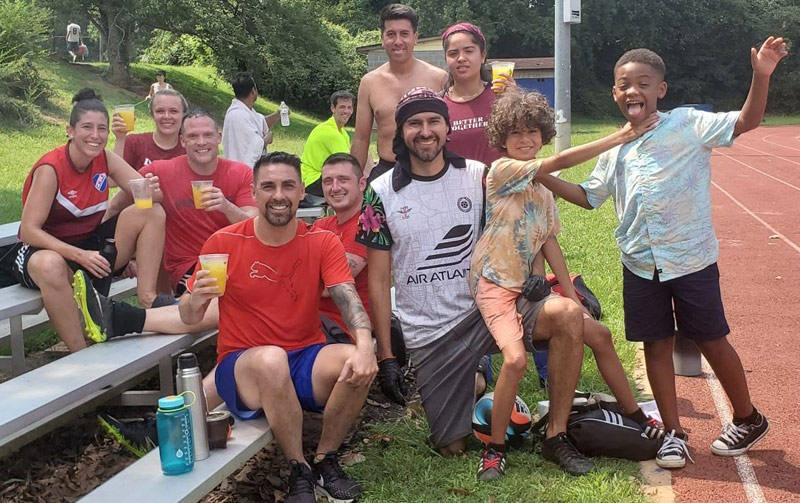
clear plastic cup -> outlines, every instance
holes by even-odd
[[[119,114],[124,121],[126,125],[126,131],[129,132],[134,131],[135,123],[135,110],[134,105],[130,104],[124,105],[119,105],[114,108],[114,114]]]
[[[492,79],[495,80],[501,78],[501,74],[506,74],[511,77],[513,76],[513,72],[515,67],[515,62],[511,61],[495,61],[491,63],[492,73]],[[505,85],[501,85],[503,86],[495,92],[505,89]]]
[[[205,206],[201,198],[206,194],[203,189],[213,187],[213,181],[209,180],[194,180],[191,181],[193,197],[194,201],[194,205],[196,209],[205,209]]]
[[[199,258],[200,265],[203,270],[207,270],[217,281],[217,286],[221,294],[224,294],[227,280],[227,267],[229,255],[227,254],[208,254],[204,255],[200,255]]]
[[[152,188],[150,184],[150,180],[146,178],[137,178],[129,181],[130,189],[134,199],[135,207],[139,209],[149,209],[153,207],[152,192]]]

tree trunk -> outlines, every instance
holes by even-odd
[[[107,80],[115,85],[123,87],[129,85],[131,78],[129,68],[129,45],[126,40],[129,36],[128,26],[126,26],[124,8],[120,0],[113,0],[100,3],[101,16],[107,28],[106,51],[109,64]]]

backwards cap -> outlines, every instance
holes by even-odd
[[[403,139],[402,130],[405,121],[414,115],[424,112],[433,112],[443,116],[448,127],[448,134],[450,129],[450,122],[449,113],[447,105],[440,95],[429,88],[425,87],[415,87],[404,94],[401,98],[397,106],[395,115],[396,131],[395,137],[393,141],[393,151],[397,157],[407,154],[407,148]]]

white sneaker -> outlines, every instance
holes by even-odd
[[[688,447],[686,443],[688,438],[685,433],[680,436],[676,436],[675,430],[671,430],[665,434],[664,440],[656,456],[656,464],[662,468],[683,468],[686,464],[686,457],[693,463],[695,463],[688,451]]]

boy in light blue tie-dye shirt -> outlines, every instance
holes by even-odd
[[[597,208],[611,195],[620,222],[616,235],[623,263],[623,294],[627,340],[643,342],[649,382],[668,433],[655,461],[663,468],[682,468],[688,456],[687,437],[679,422],[672,356],[675,324],[683,336],[693,339],[713,369],[731,402],[734,417],[711,447],[712,453],[723,456],[735,456],[745,452],[766,435],[770,423],[752,404],[741,361],[726,337],[729,332],[721,299],[717,264],[718,246],[711,220],[710,179],[710,155],[714,147],[730,146],[736,136],[757,127],[764,114],[771,74],[787,52],[783,39],[769,37],[758,51],[751,50],[753,76],[750,91],[741,111],[715,114],[682,108],[661,114],[657,127],[630,143],[614,148],[601,156],[588,180],[579,186],[550,176],[540,182],[565,199],[588,209]],[[624,117],[635,126],[657,110],[657,101],[666,95],[665,66],[659,55],[646,49],[635,49],[624,54],[615,65],[613,96]]]

